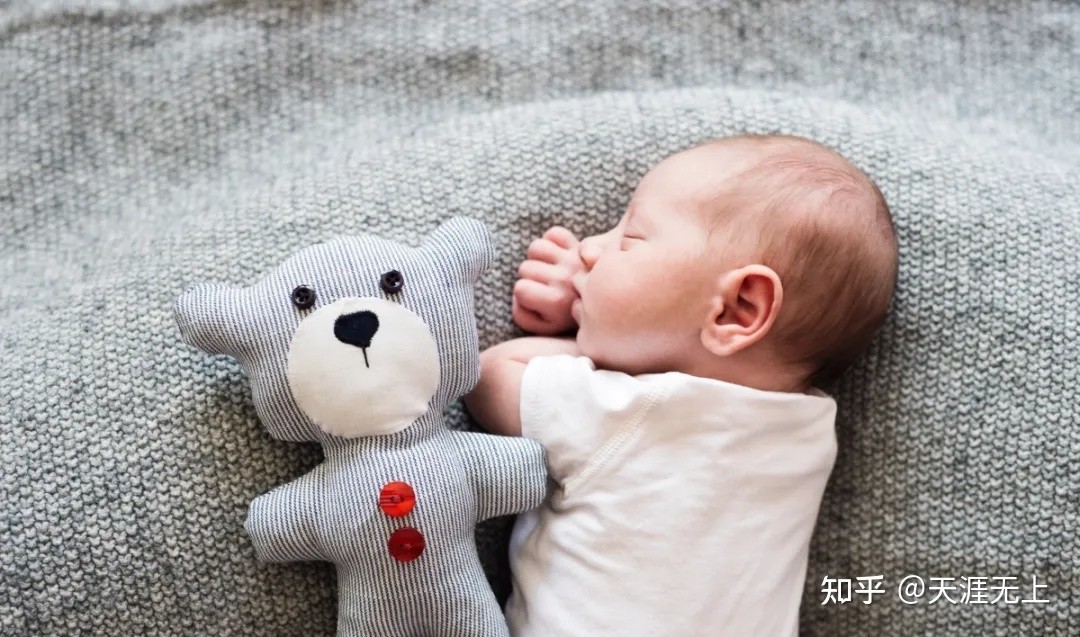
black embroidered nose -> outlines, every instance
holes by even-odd
[[[365,349],[371,346],[371,341],[379,326],[379,321],[376,315],[370,311],[360,311],[339,316],[335,321],[334,328],[334,333],[337,339],[344,343],[360,347],[363,351],[366,366],[370,367]]]

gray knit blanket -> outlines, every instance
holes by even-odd
[[[708,137],[746,132],[799,134],[835,147],[875,178],[892,206],[900,239],[899,285],[891,318],[872,348],[836,386],[840,451],[812,544],[801,616],[805,635],[1080,635],[1080,391],[1080,4],[1048,1],[857,2],[533,0],[520,2],[168,0],[0,2],[0,635],[330,635],[334,629],[336,581],[328,563],[260,565],[242,528],[249,501],[319,463],[318,447],[272,440],[257,421],[246,379],[234,359],[209,356],[182,344],[171,314],[173,298],[195,281],[254,282],[293,251],[340,234],[372,232],[414,245],[442,220],[464,214],[485,221],[497,239],[498,261],[477,290],[481,346],[512,337],[509,291],[529,239],[556,222],[585,235],[613,224],[642,174],[662,157]],[[477,532],[488,576],[500,597],[510,587],[504,548],[509,520],[500,519]],[[455,427],[470,426],[459,405],[448,414]],[[752,582],[731,582],[731,595],[745,594]]]

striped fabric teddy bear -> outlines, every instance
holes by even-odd
[[[339,587],[338,635],[351,637],[488,636],[507,635],[506,623],[481,567],[474,539],[474,524],[485,519],[519,512],[538,506],[546,494],[547,481],[542,449],[531,440],[449,430],[444,424],[443,409],[474,386],[479,378],[478,347],[473,297],[475,283],[494,258],[490,235],[480,222],[458,217],[444,222],[418,248],[370,235],[342,237],[300,250],[251,287],[199,284],[178,297],[174,311],[184,341],[207,352],[237,357],[249,378],[258,415],[271,436],[286,441],[318,441],[326,459],[312,471],[253,500],[244,526],[260,561],[324,560],[336,564]]]

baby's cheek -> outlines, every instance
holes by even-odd
[[[633,298],[641,293],[633,282],[633,277],[628,273],[610,273],[603,280],[602,285],[592,286],[589,291],[598,310],[602,311],[606,314],[617,313],[625,313],[628,305],[632,305]]]
[[[660,271],[649,268],[639,268],[628,272],[618,278],[617,282],[611,289],[611,295],[626,307],[626,311],[637,314],[642,313],[648,313],[650,308],[663,303],[663,299],[670,295],[671,278]]]
[[[655,292],[630,281],[625,281],[607,290],[601,304],[603,314],[599,317],[612,336],[633,335],[648,330],[656,303]]]

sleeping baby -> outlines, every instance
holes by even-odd
[[[554,490],[543,506],[517,519],[510,546],[514,590],[505,613],[514,637],[755,636],[797,635],[810,538],[836,454],[835,400],[818,388],[837,378],[867,346],[886,318],[897,275],[897,244],[890,212],[876,184],[834,150],[800,137],[748,135],[712,140],[664,159],[641,179],[620,222],[607,232],[578,241],[570,231],[556,226],[530,245],[513,292],[513,319],[523,330],[541,335],[507,341],[481,353],[481,381],[465,402],[479,424],[494,433],[532,437],[544,445]],[[576,327],[576,337],[555,337]]]

